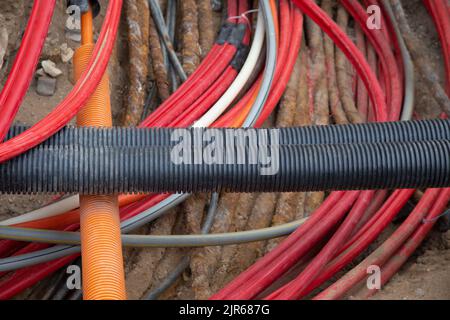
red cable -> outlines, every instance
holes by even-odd
[[[286,53],[287,56],[285,60],[280,60],[279,67],[277,68],[281,69],[280,74],[270,91],[270,93],[261,113],[255,124],[255,127],[261,127],[268,118],[280,100],[286,88],[293,71],[297,57],[300,51],[302,36],[301,36],[303,29],[303,16],[300,10],[293,8],[293,30],[299,30],[292,32],[290,45],[289,49]],[[282,58],[280,53],[280,59]]]
[[[168,124],[168,127],[187,127],[191,125],[196,120],[209,110],[210,107],[219,99],[232,83],[237,76],[237,72],[232,66],[228,66],[227,68],[214,84],[210,86],[208,90],[199,98],[192,104],[187,108],[173,121]]]
[[[14,240],[5,239],[5,240],[0,241],[0,258],[3,258],[11,255],[16,251],[22,248],[28,244],[27,242],[16,241]]]
[[[229,65],[237,50],[236,46],[226,43],[222,45],[215,44],[210,52],[205,58],[201,64],[187,80],[178,89],[174,94],[165,101],[140,124],[140,127],[166,126],[175,119],[186,108],[197,100],[220,76]],[[239,12],[235,9],[236,1],[230,1],[228,9],[228,13],[229,17],[233,17],[239,14],[243,14],[248,8],[247,1],[241,1],[239,5]],[[237,22],[242,24],[246,21],[241,18]],[[234,19],[229,19],[230,22],[234,24]]]
[[[386,31],[383,33],[384,37],[392,44],[391,49],[393,49],[397,64],[399,72],[398,76],[400,83],[400,87],[404,89],[405,82],[404,71],[404,64],[399,42],[395,34],[395,29],[392,22],[389,18],[383,18],[388,16],[383,5],[382,6],[379,0],[367,0],[363,1],[369,5],[375,5],[382,8],[382,19],[383,23],[388,27],[381,29]]]
[[[410,189],[408,194],[397,190],[391,196],[379,211],[384,218],[374,222],[373,225],[367,224],[372,227],[360,236],[353,236],[351,240],[347,242],[344,247],[348,247],[349,242],[354,244],[343,252],[338,254],[326,267],[321,273],[301,295],[299,298],[305,296],[321,285],[335,275],[339,271],[350,263],[358,256],[373,242],[400,211],[415,191]]]
[[[366,211],[365,215],[361,218],[351,236],[353,236],[352,237],[362,229],[374,215],[383,205],[388,196],[388,191],[386,190],[376,191],[375,195]]]
[[[324,300],[338,299],[344,296],[351,288],[359,283],[367,274],[367,270],[369,266],[374,265],[380,266],[384,264],[414,232],[430,210],[441,191],[440,189],[428,189],[424,196],[403,224],[379,247],[369,256],[343,277],[314,298],[318,300]]]
[[[396,233],[385,242],[381,248],[376,251],[367,259],[374,263],[376,263],[372,260],[382,260],[380,264],[391,258],[386,266],[387,274],[383,269],[383,283],[387,282],[392,276],[401,266],[423,240],[431,229],[431,226],[417,225],[419,217],[411,217],[396,231]],[[358,280],[360,276],[362,267],[358,266],[349,273],[341,280],[317,297],[338,298],[357,284]],[[430,210],[435,213],[430,213],[430,216],[437,215],[444,210],[446,204],[449,198],[449,189],[443,189],[439,190],[433,189],[429,189],[421,200],[422,203],[433,203],[433,197],[437,195],[438,199],[434,203],[434,207]],[[402,254],[398,255],[394,254],[395,250],[406,241],[406,243],[401,250]],[[367,295],[374,294],[374,291],[366,290]],[[435,2],[426,4],[430,11],[430,7]],[[413,231],[414,235],[408,240],[406,240]],[[438,32],[441,27],[438,21],[437,24]],[[439,9],[443,12],[444,6]],[[447,78],[449,78],[450,73],[447,73]]]
[[[27,268],[19,271],[13,275],[8,280],[9,286],[1,286],[0,295],[0,300],[4,300],[9,299],[14,296],[21,292],[27,288],[35,284],[37,281],[29,277],[23,277],[24,273],[33,273],[34,278],[38,278],[43,279],[46,275],[54,272],[71,262],[79,256],[77,255],[72,255],[50,262],[37,265],[30,268]]]
[[[389,45],[388,39],[386,39],[381,31],[377,30],[370,30],[367,26],[367,21],[369,16],[357,0],[341,0],[341,3],[354,18],[371,42],[379,57],[383,72],[385,76],[386,90],[386,95],[389,106],[389,120],[393,121],[394,120],[399,119],[402,107],[403,91],[399,77],[399,71],[396,60]]]
[[[46,139],[68,122],[84,104],[92,93],[102,76],[105,70],[113,47],[119,21],[122,1],[118,0],[110,3],[105,18],[103,27],[99,37],[99,44],[103,43],[107,35],[110,39],[102,49],[101,45],[97,45],[94,51],[93,57],[87,69],[92,72],[86,71],[65,100],[46,117],[27,131],[4,143],[0,144],[0,162],[5,161],[33,147]],[[101,48],[103,51],[102,54],[106,57],[93,67],[96,58]]]
[[[372,102],[376,111],[377,121],[382,122],[387,121],[388,117],[386,102],[384,94],[380,86],[374,73],[371,69],[364,57],[353,42],[349,39],[345,32],[312,0],[293,0],[298,7],[316,23],[320,26],[344,53],[357,71],[359,75],[364,82],[369,93]]]
[[[367,89],[366,89],[363,81],[357,76],[356,89],[356,105],[360,114],[362,117],[364,122],[367,122],[368,116],[369,101]],[[366,44],[365,37],[363,32],[361,28],[356,28],[356,44],[360,51],[364,53],[367,58],[366,52],[368,44]]]
[[[300,288],[298,286],[300,286],[303,288],[305,287],[301,285],[304,284],[305,280],[310,282],[313,277],[310,276],[310,277],[306,279],[302,278],[302,275],[308,275],[308,273],[306,273],[312,269],[306,269],[300,276],[297,280],[299,279],[302,280],[297,282],[297,288],[294,281],[294,288],[290,292],[294,295],[289,295],[289,293],[284,295],[277,295],[282,289],[277,292],[273,295],[270,297],[285,298],[295,298],[295,294],[292,293],[296,292],[297,295],[300,292],[296,291]],[[319,262],[323,267],[323,264],[327,261],[325,260],[320,261]],[[329,241],[331,242],[327,245],[333,246],[333,241]],[[338,243],[335,242],[334,245],[338,247]],[[393,60],[394,66],[395,64],[395,60],[393,59],[391,61]],[[313,272],[317,272],[317,270],[313,270]],[[398,110],[400,110],[400,107],[398,107]],[[396,116],[392,116],[390,117],[394,117]],[[401,99],[400,102],[401,104]]]
[[[301,42],[301,33],[295,32],[297,38],[293,37],[291,30],[301,30],[302,26],[301,15],[297,10],[293,14],[301,16],[295,19],[295,17],[291,18],[289,3],[285,0],[280,1],[280,15],[282,19],[280,19],[280,42],[276,67],[273,83],[277,84],[282,73],[289,73],[290,64],[286,69],[284,64],[279,62],[284,61],[289,57],[295,58],[294,51],[292,51],[291,56],[287,56],[290,52],[290,43],[294,40],[299,39],[299,47]],[[252,97],[259,88],[259,83],[263,75],[260,75],[253,85],[241,99],[224,115],[217,120],[213,125],[213,127],[226,127],[228,123],[232,122],[241,113]],[[265,121],[265,118],[260,115],[260,118]],[[292,50],[297,50],[294,46]],[[270,102],[267,100],[266,105]],[[283,86],[282,82],[279,86]]]
[[[288,300],[297,299],[301,294],[321,272],[325,267],[328,262],[332,259],[335,253],[351,235],[361,217],[364,215],[376,191],[366,191],[361,193],[355,204],[343,223],[328,242],[319,253],[295,279],[283,287],[274,292],[266,298],[270,300],[276,299],[279,300]]]
[[[215,57],[211,57],[211,61],[206,61],[205,65],[201,64],[201,67],[197,69],[199,73],[195,72],[193,74],[175,93],[165,101],[141,123],[139,127],[146,127],[165,126],[159,123],[169,123],[175,119],[183,110],[196,101],[200,95],[204,93],[217,79],[229,65],[231,60],[236,52],[236,47],[227,43],[221,46],[218,46],[218,51]]]
[[[301,9],[326,30],[330,37],[339,43],[341,48],[353,63],[360,62],[360,64],[355,66],[365,81],[365,84],[370,88],[374,87],[371,98],[377,108],[377,114],[381,121],[387,120],[386,106],[384,100],[384,96],[373,73],[362,55],[352,42],[348,40],[346,36],[332,20],[316,5],[311,1],[295,1],[299,4]],[[239,287],[265,267],[272,262],[272,258],[276,257],[283,259],[290,259],[289,254],[283,252],[286,244],[291,245],[290,241],[285,241],[271,253],[260,260],[244,272],[229,285],[211,298],[216,299],[231,298],[233,292],[237,291]],[[255,289],[253,293],[239,295],[238,297],[242,299],[246,299],[255,295],[271,283],[270,277],[263,278],[262,274],[255,276],[255,281],[263,284],[259,289]],[[351,57],[352,51],[356,52],[356,58]],[[328,199],[333,199],[337,196],[333,194]],[[375,79],[372,84],[370,86],[371,79]],[[334,26],[334,29],[330,29],[330,26]],[[276,275],[281,276],[282,272]],[[279,257],[283,253],[283,257]],[[375,91],[378,94],[373,94]],[[294,238],[294,236],[288,238]]]
[[[23,38],[22,42],[7,80],[0,94],[0,141],[3,141],[25,96],[33,77],[40,54],[44,44],[53,13],[56,0],[35,0]]]
[[[382,266],[381,273],[381,285],[384,286],[398,271],[406,262],[409,258],[416,250],[430,232],[438,218],[444,211],[450,199],[450,188],[442,190],[434,205],[425,220],[415,232],[389,260],[386,264]],[[364,298],[368,298],[377,292],[377,290],[367,290]]]
[[[341,207],[344,201],[340,201],[344,196],[345,192],[335,192],[326,199],[320,208],[315,211],[303,225],[302,225],[277,247],[259,260],[227,285],[227,286],[211,297],[211,299],[228,299],[234,294],[241,290],[244,285],[251,282],[251,285],[259,286],[253,290],[252,294],[248,294],[242,295],[241,299],[249,299],[261,292],[276,279],[279,277],[296,262],[296,256],[292,257],[285,252],[292,251],[293,246],[298,245],[308,231],[314,228],[331,212],[342,211],[346,211],[349,207]],[[283,267],[267,275],[267,279],[261,278],[255,279],[256,274],[265,272],[269,266],[275,265],[277,262],[281,262]],[[250,281],[254,279],[255,281]]]
[[[165,115],[167,120],[159,123],[158,126],[179,127],[186,127],[190,125],[208,110],[223,94],[232,83],[237,75],[237,71],[229,64],[219,77],[213,80],[208,79],[203,82],[208,83],[212,83],[206,91],[202,93],[202,95],[192,100],[186,100],[186,96],[183,97],[183,104],[178,105],[179,113],[174,107],[173,111],[174,113],[172,117]],[[247,29],[243,41],[243,45],[248,45],[250,38],[250,29]],[[244,0],[240,5],[239,12],[244,13],[248,8]],[[243,23],[243,18],[239,18],[239,23]],[[220,61],[225,60],[221,57],[217,59]]]
[[[68,123],[84,105],[96,88],[102,77],[107,67],[108,63],[114,44],[120,18],[122,0],[110,1],[98,42],[94,49],[93,56],[86,70],[67,97],[47,116],[29,129],[23,133],[1,144],[0,145],[0,163],[8,160],[26,151],[44,141]],[[104,43],[105,39],[109,40]]]
[[[424,238],[431,227],[417,226],[420,221],[419,216],[413,217],[411,214],[410,217],[394,234],[389,240],[384,243],[382,247],[378,249],[368,258],[372,264],[381,263],[385,261],[394,255],[392,264],[388,266],[388,274],[384,281],[387,281],[406,260],[407,256],[403,255],[400,259],[395,257],[394,253],[398,247],[402,245],[415,229],[415,234],[409,239],[404,247],[404,253],[408,253],[408,257],[415,249]],[[328,298],[338,298],[357,284],[359,278],[362,271],[362,267],[358,266],[335,284],[317,297],[320,298],[324,297]],[[428,205],[436,204],[431,210],[436,210],[441,213],[448,200],[448,189],[443,189],[439,190],[433,189],[429,189],[425,194],[420,203],[430,204]],[[438,197],[438,201],[434,202],[435,197]],[[420,209],[418,205],[415,211]],[[420,211],[416,214],[420,216]]]

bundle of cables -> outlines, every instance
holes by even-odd
[[[254,35],[247,14],[250,8],[247,1],[228,1],[227,18],[214,45],[195,72],[187,78],[173,48],[171,30],[166,25],[157,1],[149,0],[149,6],[166,51],[175,84],[178,78],[183,82],[179,88],[140,124],[140,128],[154,127],[231,128],[261,127],[273,111],[284,93],[300,51],[303,29],[303,13],[313,20],[335,43],[349,59],[366,88],[371,102],[373,118],[378,122],[410,120],[413,107],[414,73],[410,57],[395,17],[397,7],[391,8],[390,1],[367,0],[365,4],[376,4],[383,8],[387,30],[372,31],[366,25],[367,13],[357,0],[340,0],[341,4],[354,19],[374,49],[379,60],[379,80],[363,54],[342,29],[312,0],[280,0],[278,6],[274,0],[260,0]],[[228,245],[291,235],[212,297],[212,299],[299,299],[309,295],[360,255],[381,234],[414,194],[414,189],[395,190],[386,200],[387,191],[333,191],[309,218],[270,228],[233,233],[209,234],[218,200],[218,194],[214,193],[200,235],[145,236],[122,235],[123,245],[159,247]],[[0,243],[0,299],[10,298],[77,259],[80,253],[80,234],[74,232],[80,227],[80,196],[67,197],[35,211],[0,222]],[[413,187],[448,186],[446,161],[437,161],[447,156],[447,121],[440,121],[370,126],[346,126],[285,132],[286,154],[301,154],[306,149],[318,155],[353,147],[355,163],[363,160],[360,153],[382,145],[394,153],[392,162],[411,159],[411,164],[423,168],[410,182]],[[15,164],[36,154],[37,158],[60,145],[75,144],[74,135],[83,133],[70,128],[60,131],[86,104],[98,86],[106,69],[117,32],[122,1],[110,1],[101,32],[90,59],[70,94],[45,118],[30,128],[13,128],[6,141],[0,144],[0,160],[4,176],[16,171],[7,168],[26,168]],[[377,249],[352,270],[314,298],[321,299],[339,299],[364,280],[368,265],[380,265],[383,270],[382,282],[386,283],[421,243],[445,208],[450,197],[450,189],[429,189],[402,225]],[[54,5],[44,5],[42,1],[36,0],[22,44],[7,82],[0,95],[1,111],[9,115],[0,122],[0,135],[6,136],[32,76],[47,31]],[[188,198],[189,194],[119,195],[118,202],[122,233],[127,233],[156,219]],[[434,18],[446,52],[450,51],[448,37],[448,15],[440,14],[439,5],[432,1],[425,1]],[[149,298],[154,298],[173,283],[190,262],[185,259]],[[275,289],[273,285],[300,261],[306,262],[306,266],[293,280]],[[375,170],[359,188],[370,186],[370,176],[379,175],[377,181],[390,180],[373,188],[410,186],[384,176]],[[280,191],[281,182],[275,181],[267,187],[234,191]],[[355,185],[339,188],[325,184],[338,179],[331,174],[323,179],[323,188],[355,189]],[[86,130],[84,134],[99,142],[107,130],[94,131]],[[181,191],[192,192],[205,188],[205,182],[195,189],[188,183]],[[220,190],[221,183],[230,180],[225,177],[222,182],[208,184],[209,191]],[[299,158],[292,157],[292,162],[282,174],[289,175]],[[154,129],[146,134],[166,136],[168,131]],[[14,183],[5,183],[1,191],[10,191]],[[165,183],[152,191],[170,191]],[[312,182],[308,191],[321,186],[310,176]],[[33,190],[31,178],[29,191],[44,191],[43,184]],[[349,168],[350,179],[361,172]],[[206,167],[204,181],[212,173]],[[107,193],[116,193],[118,189],[103,189]],[[130,129],[128,134],[136,138],[137,133]],[[342,159],[348,159],[348,154],[343,151]],[[394,166],[388,173],[398,172]],[[285,190],[290,191],[288,178]],[[37,19],[40,28],[33,27]],[[317,171],[323,168],[318,161]],[[141,173],[136,169],[133,178]],[[370,160],[378,156],[374,151]],[[251,176],[242,175],[250,182]],[[26,152],[42,143],[39,148]],[[361,168],[368,168],[362,161]],[[57,179],[51,185],[58,186]],[[156,152],[154,159],[161,158]]]

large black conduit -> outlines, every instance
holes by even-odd
[[[284,145],[291,144],[334,144],[357,143],[392,142],[450,139],[450,120],[438,120],[431,120],[377,123],[303,127],[295,128],[282,128],[276,129],[279,133],[279,143]],[[172,141],[174,128],[139,128],[123,127],[106,128],[66,127],[44,142],[42,146],[80,145],[88,147],[95,147],[99,146],[110,147],[122,146],[135,147],[175,145],[178,141]],[[262,129],[220,129],[230,131],[237,140],[244,135],[257,136]],[[25,131],[29,127],[23,126],[13,126],[8,133],[7,140]],[[188,129],[192,136],[200,136],[208,129],[198,128]]]
[[[212,164],[205,162],[206,158],[202,157],[203,148],[184,148],[182,153],[170,146],[136,147],[121,146],[111,147],[89,147],[77,145],[51,146],[41,146],[0,166],[0,192],[11,193],[62,192],[66,193],[103,194],[137,192],[200,192],[213,191],[254,192],[383,189],[442,187],[450,187],[450,140],[426,140],[418,141],[358,144],[279,145],[257,146],[248,145],[244,148],[226,146]],[[241,151],[240,163],[236,158]],[[229,165],[225,159],[233,159]],[[199,164],[192,163],[196,158]]]

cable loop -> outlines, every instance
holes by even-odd
[[[438,221],[440,219],[446,216],[449,216],[450,218],[450,209],[449,209],[440,215],[430,219],[424,218],[422,219],[422,223],[425,224],[434,223]]]
[[[245,20],[247,25],[250,31],[251,29],[251,23],[248,17],[246,16],[249,14],[257,13],[260,10],[258,9],[252,9],[247,11],[246,11],[240,15],[236,16],[232,16],[228,18],[228,20],[237,19],[243,19]]]

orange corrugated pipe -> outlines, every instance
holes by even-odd
[[[120,222],[117,195],[96,196],[80,195],[80,219],[83,289],[83,299],[88,300],[126,300],[126,295],[122,248],[120,233]],[[77,115],[77,126],[89,126],[112,127],[112,120],[109,91],[109,80],[106,72],[94,93]],[[77,80],[87,66],[94,48],[93,37],[93,24],[92,12],[90,11],[81,16],[82,44],[76,51],[74,57],[74,75]]]

